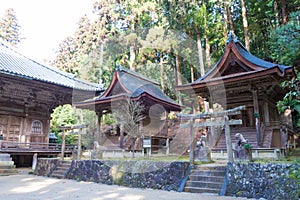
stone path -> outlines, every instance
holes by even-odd
[[[85,182],[78,182],[73,180],[49,178],[21,173],[21,174],[9,176],[0,176],[0,199],[11,200],[39,200],[43,199],[52,200],[64,200],[68,199],[77,200],[146,200],[189,200],[193,199],[202,200],[220,200],[247,199],[245,198],[227,197],[223,197],[210,194],[180,193],[172,191],[172,192],[159,190],[141,189],[122,187],[114,185],[106,185],[97,183]]]

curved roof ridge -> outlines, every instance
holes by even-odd
[[[129,74],[131,74],[131,75],[144,80],[145,81],[153,83],[151,84],[159,85],[159,83],[154,79],[147,77],[144,75],[129,69],[121,65],[117,65],[116,70],[118,71],[125,72]]]
[[[279,65],[281,64],[274,63],[267,61],[255,56],[256,55],[251,54],[251,52],[247,51],[245,47],[242,45],[240,41],[238,41],[234,43],[240,54],[246,59],[250,62],[254,64],[267,69],[275,67],[279,67],[282,73],[283,71],[284,73],[285,69],[289,68],[292,66]]]
[[[284,73],[286,69],[291,68],[291,66],[280,65],[280,64],[270,62],[257,57],[249,52],[245,47],[232,32],[230,32],[226,41],[226,45],[223,52],[222,56],[221,56],[216,64],[208,71],[202,76],[193,82],[193,83],[197,83],[203,80],[211,74],[217,68],[224,56],[225,51],[227,47],[230,43],[234,43],[233,44],[238,51],[239,54],[249,62],[265,69],[269,69],[274,67],[278,67],[281,72]]]

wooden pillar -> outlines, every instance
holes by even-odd
[[[65,144],[66,135],[65,131],[67,130],[63,130],[62,141],[61,154],[61,158],[62,162],[64,160],[64,156]]]
[[[166,155],[169,155],[169,150],[170,152],[169,147],[170,147],[169,142],[169,138],[167,138],[166,143]]]
[[[194,130],[193,128],[194,120],[191,116],[189,124],[190,126],[190,165],[193,165],[194,157]]]
[[[267,101],[265,101],[264,104],[264,121],[266,125],[269,125],[270,124],[269,109],[269,105]]]
[[[260,120],[260,115],[259,110],[258,99],[257,90],[254,90],[252,91],[253,95],[253,100],[254,112],[255,124],[256,128],[257,144],[258,147],[261,147],[261,132],[260,125],[261,127]]]
[[[81,143],[82,132],[82,128],[79,129],[78,138],[78,149],[77,156],[77,160],[80,160],[81,156],[81,145],[82,141]]]
[[[233,155],[232,144],[231,139],[230,128],[229,123],[229,119],[227,115],[224,116],[225,126],[225,137],[227,150],[228,158],[228,162],[234,163],[232,162],[234,162]]]
[[[119,145],[122,150],[124,147],[124,127],[122,123],[120,125],[120,144]]]
[[[102,111],[99,112],[97,112],[97,128],[96,137],[93,138],[94,140],[99,141],[100,137],[101,139],[103,135],[102,136],[101,128],[101,124],[102,114],[103,116]]]

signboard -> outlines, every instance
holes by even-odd
[[[143,148],[151,148],[151,138],[144,138],[143,141]]]

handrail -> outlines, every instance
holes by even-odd
[[[30,142],[15,142],[7,141],[3,140],[0,149],[6,150],[9,149],[25,149],[36,150],[34,149],[43,150],[61,150],[62,145],[61,144],[53,143],[48,143]],[[66,144],[65,148],[70,150],[74,149],[75,145],[70,144]]]
[[[186,183],[189,177],[191,171],[193,167],[192,165],[189,165],[185,175],[178,190],[178,192],[182,192],[184,189]]]
[[[228,167],[229,169],[228,165],[228,163],[226,167],[226,172],[223,182],[222,187],[220,192],[220,196],[225,196],[226,194],[227,187],[228,183],[228,170],[229,172]]]

